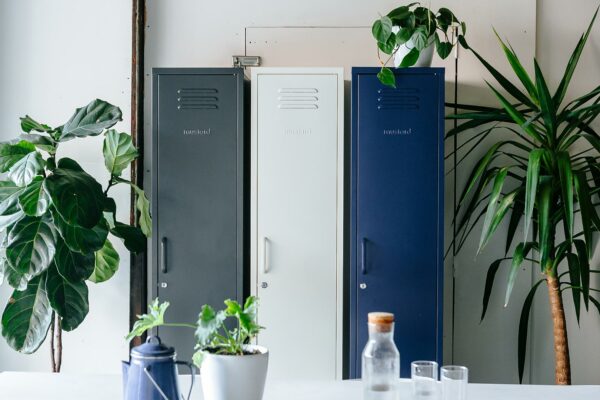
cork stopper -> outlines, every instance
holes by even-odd
[[[394,314],[386,312],[369,312],[368,315],[368,323],[374,327],[377,332],[391,332],[394,321]]]

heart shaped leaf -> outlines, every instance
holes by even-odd
[[[119,108],[103,100],[96,99],[90,102],[86,107],[78,108],[74,114],[62,128],[58,141],[63,142],[78,137],[94,136],[98,135],[115,124],[122,119],[122,114]]]
[[[108,280],[115,274],[118,269],[120,260],[118,252],[114,248],[110,241],[106,240],[105,244],[100,250],[95,253],[95,267],[91,276],[89,276],[88,280],[95,283],[100,283]]]
[[[42,171],[44,166],[44,161],[41,156],[41,154],[36,151],[27,154],[18,161],[12,165],[8,171],[8,176],[13,182],[19,186],[26,186],[30,184],[34,177]]]
[[[66,331],[71,331],[78,327],[83,321],[87,315],[89,310],[88,295],[88,289],[85,281],[75,282],[70,282],[62,277],[57,271],[54,264],[48,271],[48,276],[46,284],[49,301],[52,307],[61,318],[61,327]]]
[[[63,240],[58,240],[55,257],[54,258],[54,264],[59,274],[66,280],[72,283],[80,282],[88,278],[94,270],[95,261],[94,252],[84,254],[72,251],[69,248]]]
[[[60,215],[68,224],[75,225],[90,229],[97,225],[102,217],[104,201],[104,196],[101,185],[92,177],[84,171],[81,168],[75,161],[67,158],[61,158],[58,163],[57,168],[54,173],[47,177],[45,181],[46,189],[50,195],[54,206]]]
[[[50,202],[50,198],[43,186],[44,178],[40,176],[36,176],[32,181],[20,194],[18,198],[18,201],[24,213],[30,216],[40,216],[46,213]]]
[[[45,285],[46,275],[45,273],[32,279],[28,284],[24,291],[14,291],[6,307],[2,316],[2,334],[12,349],[28,354],[35,352],[43,342],[47,334],[51,320],[52,310],[48,298]]]
[[[6,248],[6,254],[8,261],[13,268],[19,273],[26,276],[33,276],[37,275],[48,268],[54,256],[57,234],[54,226],[49,215],[39,217],[26,216],[15,224],[10,231],[8,238],[8,244]]]
[[[131,162],[137,158],[138,153],[134,146],[130,135],[126,133],[120,133],[115,130],[110,130],[106,132],[103,147],[103,151],[106,168],[107,168],[111,175],[120,176],[123,171]]]

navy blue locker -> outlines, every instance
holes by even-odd
[[[443,186],[444,68],[408,68],[395,70],[396,88],[389,88],[379,82],[377,76],[378,68],[352,68],[351,230],[350,249],[349,374],[351,379],[361,377],[361,353],[368,338],[367,325],[367,313],[373,311],[387,311],[396,314],[395,341],[401,355],[401,376],[410,377],[410,363],[415,360],[436,360],[441,363],[442,351],[443,241]]]

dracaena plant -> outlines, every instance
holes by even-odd
[[[378,74],[379,80],[386,85],[395,87],[395,77],[393,73],[387,66],[393,59],[400,47],[410,43],[412,47],[401,61],[399,67],[409,67],[414,65],[419,58],[421,51],[430,46],[434,45],[438,55],[443,59],[447,58],[458,41],[458,37],[453,40],[450,32],[451,28],[460,26],[460,38],[466,34],[466,24],[459,21],[451,10],[441,7],[436,14],[427,7],[422,7],[419,2],[414,2],[394,9],[374,22],[372,26],[372,33],[377,42],[379,60],[382,66],[381,70]]]
[[[165,322],[164,314],[169,306],[168,302],[161,303],[156,298],[149,306],[149,313],[138,316],[138,320],[134,325],[132,331],[125,337],[129,341],[150,329],[162,326],[171,327],[193,328],[196,340],[195,353],[192,360],[199,368],[206,353],[230,355],[246,355],[245,345],[256,336],[263,327],[257,324],[257,311],[258,301],[256,297],[250,296],[246,300],[243,306],[234,300],[224,300],[226,308],[217,312],[209,305],[204,305],[201,309],[196,323],[173,323]],[[228,329],[224,322],[229,318],[236,321],[234,329]]]
[[[527,261],[537,270],[539,279],[533,284],[523,303],[518,331],[518,369],[520,381],[523,375],[530,309],[537,289],[544,283],[547,289],[552,318],[555,359],[555,379],[557,384],[570,384],[571,379],[567,332],[563,295],[568,294],[572,297],[576,318],[579,322],[582,303],[587,311],[590,304],[600,310],[600,290],[590,287],[590,275],[600,271],[589,266],[594,247],[594,235],[600,228],[600,219],[596,209],[600,202],[600,136],[592,125],[600,112],[600,86],[569,102],[565,101],[569,85],[597,14],[597,10],[586,32],[582,35],[571,56],[559,86],[552,92],[537,62],[533,62],[534,76],[527,72],[511,46],[498,38],[501,47],[520,85],[513,84],[475,51],[470,49],[496,80],[496,85],[488,84],[500,103],[499,108],[464,105],[457,106],[466,112],[449,117],[467,121],[449,131],[448,136],[466,135],[464,143],[459,150],[464,151],[461,161],[481,145],[483,139],[493,131],[503,129],[507,136],[487,149],[470,174],[457,206],[457,245],[459,250],[482,217],[483,225],[479,241],[479,252],[489,242],[502,221],[508,219],[505,254],[489,266],[484,290],[482,320],[485,316],[496,273],[505,263],[509,270],[504,300],[508,302],[522,264]],[[501,94],[499,86],[509,95]]]
[[[50,334],[53,371],[60,371],[62,346],[61,339],[62,331],[73,331],[84,321],[89,309],[88,282],[99,283],[110,279],[119,267],[119,256],[109,237],[109,233],[123,241],[127,249],[133,252],[144,251],[147,237],[151,234],[149,203],[142,189],[122,177],[123,172],[138,155],[129,135],[110,128],[122,119],[121,109],[102,100],[94,100],[84,107],[78,109],[64,125],[54,128],[36,121],[28,116],[21,118],[22,134],[14,140],[0,144],[0,171],[6,176],[0,183],[0,282],[5,281],[14,290],[2,315],[2,335],[13,349],[25,353],[34,353]],[[73,159],[60,156],[60,146],[63,142],[104,134],[103,150],[104,162],[110,177],[104,188]],[[118,221],[116,217],[116,202],[110,195],[111,187],[122,184],[131,185],[137,196],[137,209],[139,213],[139,227]]]

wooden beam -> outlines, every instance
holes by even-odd
[[[144,142],[143,118],[144,114],[144,54],[145,38],[146,0],[132,0],[132,51],[131,74],[131,132],[133,144],[139,151],[139,157],[131,164],[131,179],[138,187],[143,188]],[[135,255],[132,253],[130,261],[130,310],[129,323],[131,329],[138,315],[146,312],[147,298],[147,279],[146,252]],[[130,200],[130,224],[137,224],[137,214],[135,206],[135,192],[131,189]],[[132,340],[131,346],[139,345],[144,339],[143,337]]]

